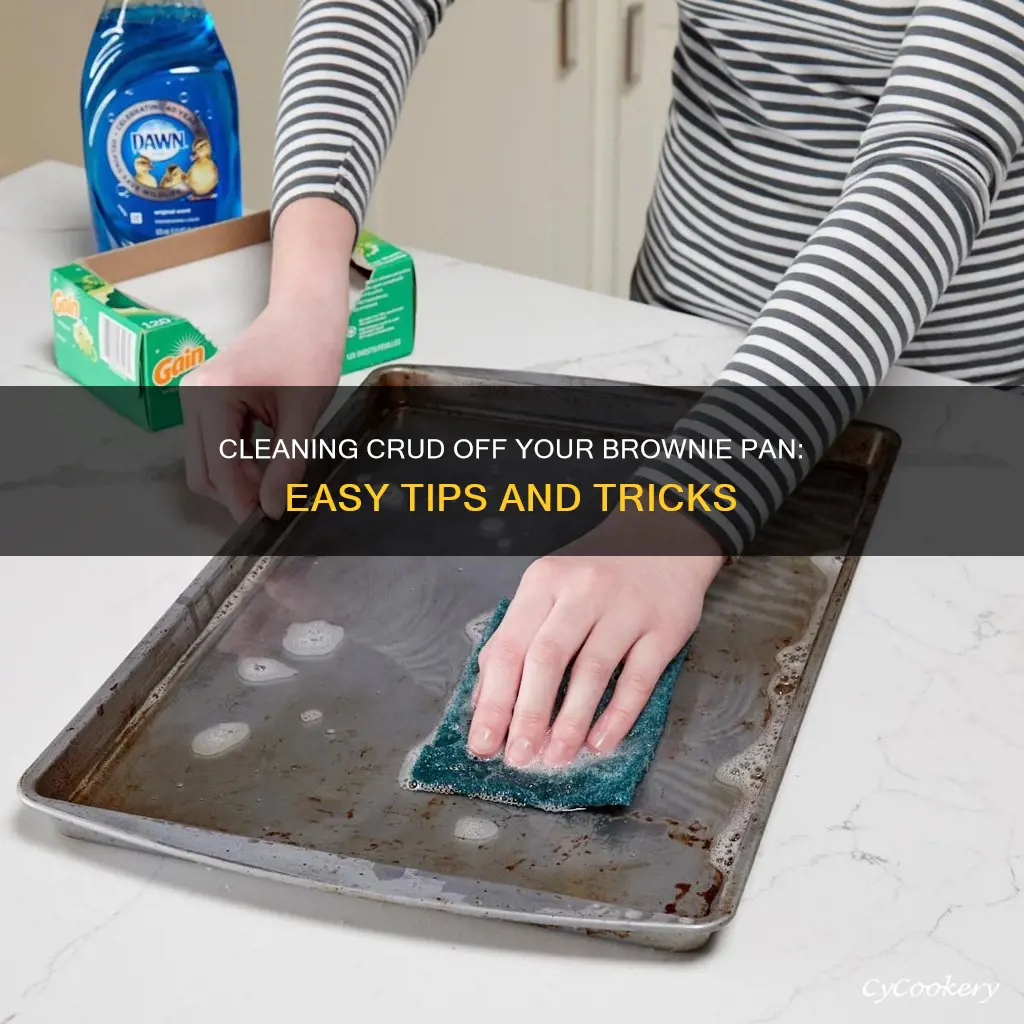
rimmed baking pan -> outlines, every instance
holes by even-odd
[[[724,570],[709,594],[702,623],[679,681],[658,755],[631,808],[557,814],[408,791],[397,785],[403,759],[435,727],[472,646],[472,624],[513,592],[529,558],[491,528],[490,547],[468,555],[307,554],[309,520],[299,515],[274,523],[258,517],[194,581],[20,780],[25,803],[56,818],[66,833],[348,894],[458,913],[560,928],[671,950],[696,949],[733,917],[899,442],[888,430],[856,422],[772,522],[776,531],[816,522],[836,540],[831,550],[817,555],[751,556]],[[391,367],[376,372],[331,419],[321,436],[388,437],[446,426],[466,436],[493,436],[521,408],[502,400],[459,404],[483,384],[578,386],[573,400],[538,414],[546,434],[601,435],[617,415],[597,381],[425,367]],[[636,386],[620,419],[641,435],[660,436],[700,392]],[[346,639],[329,658],[295,660],[281,645],[289,624],[316,618],[344,624]],[[198,732],[223,721],[245,723],[249,739],[221,757],[196,757],[191,745]],[[297,672],[279,685],[252,686],[239,676],[240,657],[272,657]],[[382,476],[388,467],[355,460],[320,469],[324,480]]]

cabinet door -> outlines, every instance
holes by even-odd
[[[457,0],[448,12],[414,76],[400,124],[377,187],[367,222],[371,229],[399,243],[586,288],[591,280],[592,135],[594,63],[592,35],[596,14],[591,0]]]
[[[655,178],[672,95],[672,62],[679,31],[678,0],[619,0],[620,34],[622,45],[616,178],[616,216],[614,290],[617,295],[628,296],[630,278],[643,236],[647,211]]]

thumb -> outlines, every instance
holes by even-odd
[[[322,408],[314,389],[299,387],[283,387],[277,393],[277,421],[275,425],[275,442],[283,440],[291,447],[291,441],[302,441],[312,437]],[[306,467],[306,460],[300,456],[295,458],[279,455],[272,459],[264,472],[259,495],[260,503],[266,515],[274,519],[279,519],[286,509],[288,484],[302,481]]]

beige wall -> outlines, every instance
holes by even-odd
[[[0,176],[43,159],[57,159],[78,164],[82,162],[78,97],[83,60],[103,0],[0,0],[6,12],[0,39],[0,67],[4,96],[0,109]],[[298,0],[207,0],[236,74],[239,93],[246,205],[253,208],[266,206],[270,193],[273,132],[281,67]]]

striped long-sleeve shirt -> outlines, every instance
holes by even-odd
[[[747,335],[709,395],[675,428],[681,437],[799,436],[811,458],[651,463],[640,476],[666,482],[732,481],[741,495],[737,511],[701,513],[705,524],[729,552],[740,551],[825,451],[894,362],[998,386],[1024,377],[1024,0],[680,0],[680,28],[673,69],[673,96],[658,174],[633,283],[634,298],[747,328]],[[278,129],[273,217],[295,199],[311,195],[334,197],[360,222],[396,125],[411,73],[452,0],[304,0],[286,62]],[[744,386],[778,384],[769,407]]]

